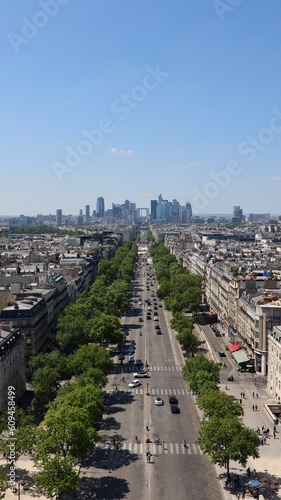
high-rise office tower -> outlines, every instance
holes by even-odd
[[[237,221],[241,222],[243,218],[243,210],[239,207],[241,206],[233,206],[233,220],[234,218],[237,223]]]
[[[104,199],[103,197],[99,197],[97,198],[96,209],[96,216],[99,217],[104,217],[105,207]]]
[[[186,207],[185,207],[187,214],[186,216],[189,221],[192,216],[192,209],[191,204],[190,202],[186,202]]]
[[[151,200],[151,216],[152,220],[157,218],[157,210],[156,212],[157,206],[157,200]]]
[[[90,205],[86,205],[85,208],[85,221],[88,222],[90,221]]]
[[[62,209],[57,209],[56,212],[56,223],[57,225],[61,225],[62,223]]]

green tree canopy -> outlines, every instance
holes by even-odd
[[[100,369],[107,376],[113,368],[114,365],[109,353],[106,349],[95,344],[91,344],[86,346],[82,346],[73,353],[69,361],[71,370],[74,375],[79,375],[91,368]]]
[[[197,402],[198,406],[202,409],[207,416],[211,417],[215,416],[219,418],[223,418],[227,415],[243,416],[244,412],[243,408],[240,404],[235,401],[227,394],[218,390],[210,390],[210,386],[207,391],[203,385],[203,391],[201,392]]]
[[[93,319],[89,321],[89,337],[90,341],[100,344],[120,344],[125,337],[125,336],[121,329],[121,324],[119,320],[116,316],[101,313]]]
[[[223,418],[219,418],[215,415],[208,421],[202,422],[197,442],[203,452],[209,455],[212,462],[226,468],[229,474],[229,464],[230,460],[236,461],[243,466],[245,466],[249,457],[259,458],[259,437],[255,431],[244,426],[244,425],[238,416],[228,415]]]

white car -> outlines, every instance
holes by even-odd
[[[161,399],[163,398],[157,397],[155,397],[154,401],[155,405],[160,406],[162,406],[164,403],[165,402]]]
[[[159,317],[157,316],[155,316],[154,319],[154,321],[159,321]]]
[[[134,388],[140,386],[138,385],[142,385],[141,384],[139,380],[135,380],[131,381],[128,385],[129,387]]]
[[[134,378],[148,378],[149,376],[149,375],[146,371],[142,370],[141,371],[134,373]]]

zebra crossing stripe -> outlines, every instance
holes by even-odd
[[[191,445],[187,444],[185,450],[187,449],[187,452],[190,456],[192,454],[191,447]]]
[[[171,442],[170,445],[170,453],[173,454],[174,452],[173,448],[173,444]],[[167,451],[168,453],[168,450]]]
[[[176,454],[179,454],[180,452],[179,448],[179,444],[177,442],[175,445],[176,450]]]
[[[198,452],[197,448],[195,444],[193,444],[193,448],[194,454],[197,454]]]

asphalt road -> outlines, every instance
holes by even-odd
[[[182,378],[178,344],[168,330],[163,307],[159,307],[160,300],[153,302],[156,286],[152,269],[143,263],[138,268],[135,285],[135,293],[129,315],[123,319],[124,326],[128,329],[127,345],[132,338],[136,341],[135,359],[140,358],[149,365],[149,378],[143,378],[139,387],[131,389],[127,386],[132,379],[137,366],[128,363],[128,355],[121,364],[116,355],[116,372],[111,376],[107,388],[107,405],[102,424],[101,432],[103,440],[93,457],[94,477],[98,478],[92,497],[100,500],[124,498],[128,499],[149,500],[167,499],[180,500],[187,498],[191,500],[206,499],[221,500],[222,493],[215,469],[207,457],[203,455],[196,442],[200,421],[193,398]],[[151,299],[152,310],[157,303],[159,321],[150,320],[146,319],[147,311],[146,299]],[[169,394],[177,396],[180,409],[180,414],[172,414],[168,400]],[[159,395],[164,401],[164,406],[156,406],[153,399]],[[160,324],[162,335],[156,335],[155,324]],[[157,435],[164,444],[159,445],[154,443]],[[150,463],[146,457],[147,451],[151,453]],[[91,476],[90,468],[83,474]],[[147,282],[152,283],[147,291]],[[143,317],[143,322],[139,322],[139,317]],[[152,442],[146,443],[148,437]],[[186,440],[186,448],[182,445]],[[119,449],[115,449],[116,443]]]

